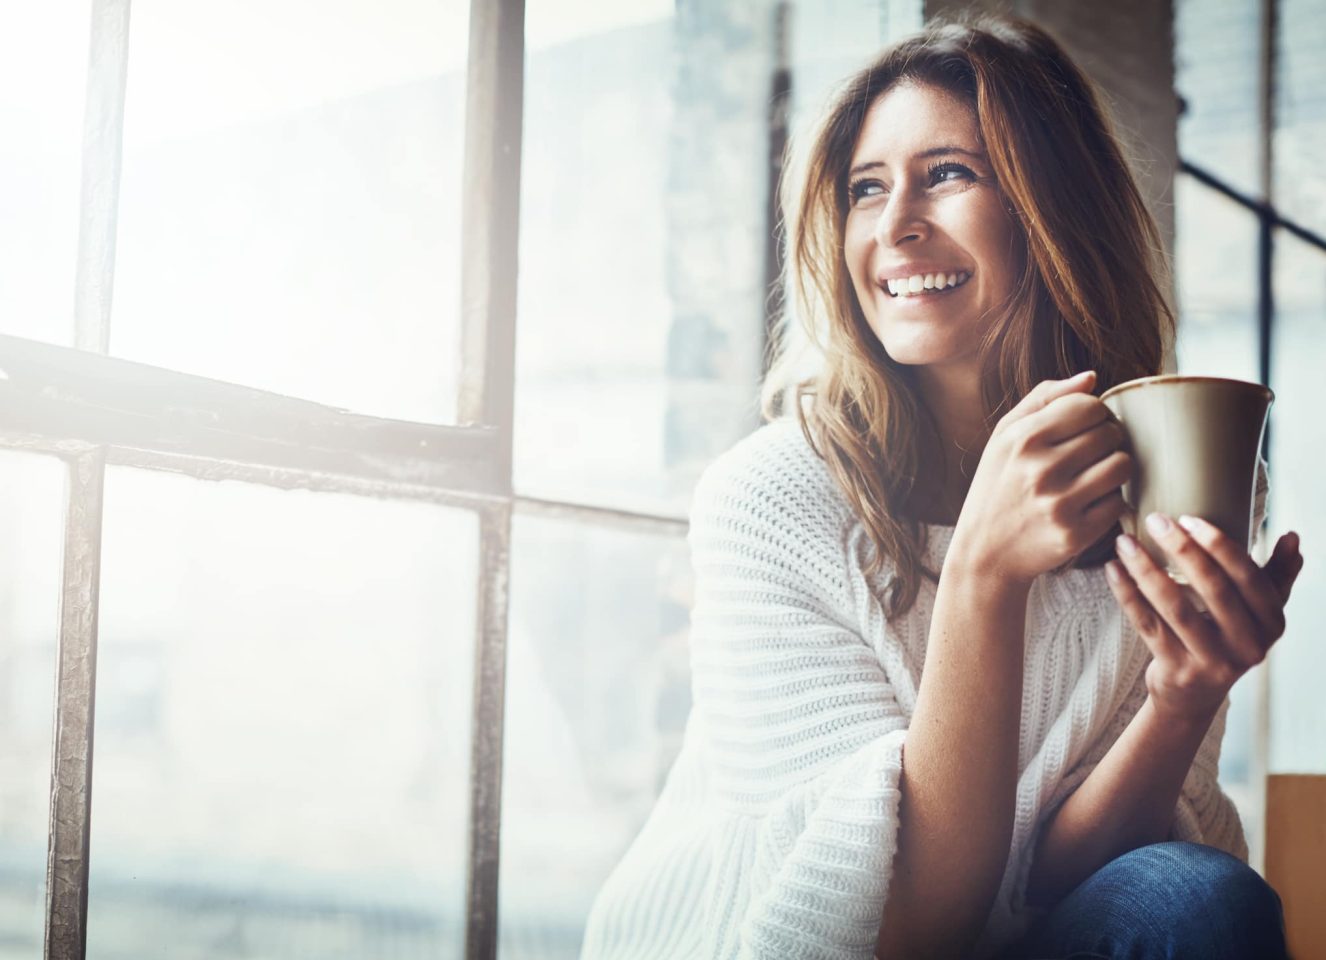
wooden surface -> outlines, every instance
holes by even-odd
[[[1326,960],[1326,775],[1271,775],[1267,785],[1265,878],[1282,898],[1291,960]]]

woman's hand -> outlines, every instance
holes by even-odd
[[[1196,518],[1182,517],[1177,524],[1156,513],[1147,519],[1148,528],[1210,612],[1200,613],[1184,590],[1128,535],[1118,538],[1119,561],[1112,561],[1105,567],[1114,595],[1155,656],[1146,673],[1146,684],[1154,707],[1172,717],[1210,722],[1236,679],[1262,660],[1285,629],[1284,608],[1303,562],[1295,532],[1281,537],[1265,567],[1257,567],[1245,549],[1213,525]]]
[[[1127,509],[1120,490],[1132,473],[1132,459],[1123,449],[1125,435],[1105,405],[1089,392],[1095,384],[1094,370],[1066,380],[1041,382],[998,422],[987,442],[961,511],[950,550],[985,576],[998,576],[1018,586],[1028,586],[1037,576],[1067,562],[1105,535]]]

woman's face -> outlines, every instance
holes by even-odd
[[[1020,236],[1003,203],[979,139],[974,111],[962,100],[938,87],[905,81],[886,92],[870,107],[851,159],[844,247],[847,267],[865,319],[892,359],[907,365],[974,364],[980,339],[997,310],[1009,297],[1022,262]]]

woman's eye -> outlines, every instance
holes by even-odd
[[[929,170],[931,182],[935,183],[950,182],[962,178],[974,178],[974,173],[964,165],[952,162],[937,164]]]
[[[870,179],[854,181],[849,187],[849,199],[852,205],[867,197],[877,195],[883,192],[883,185],[877,180]]]

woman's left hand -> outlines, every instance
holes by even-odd
[[[1297,533],[1282,535],[1265,567],[1258,567],[1244,548],[1217,528],[1197,518],[1182,517],[1179,524],[1154,513],[1148,519],[1148,530],[1200,597],[1210,613],[1199,613],[1183,590],[1130,536],[1118,537],[1117,550],[1120,561],[1111,561],[1106,568],[1114,595],[1155,656],[1146,673],[1147,690],[1157,710],[1183,720],[1211,721],[1235,681],[1262,660],[1285,629],[1284,607],[1303,564]]]

